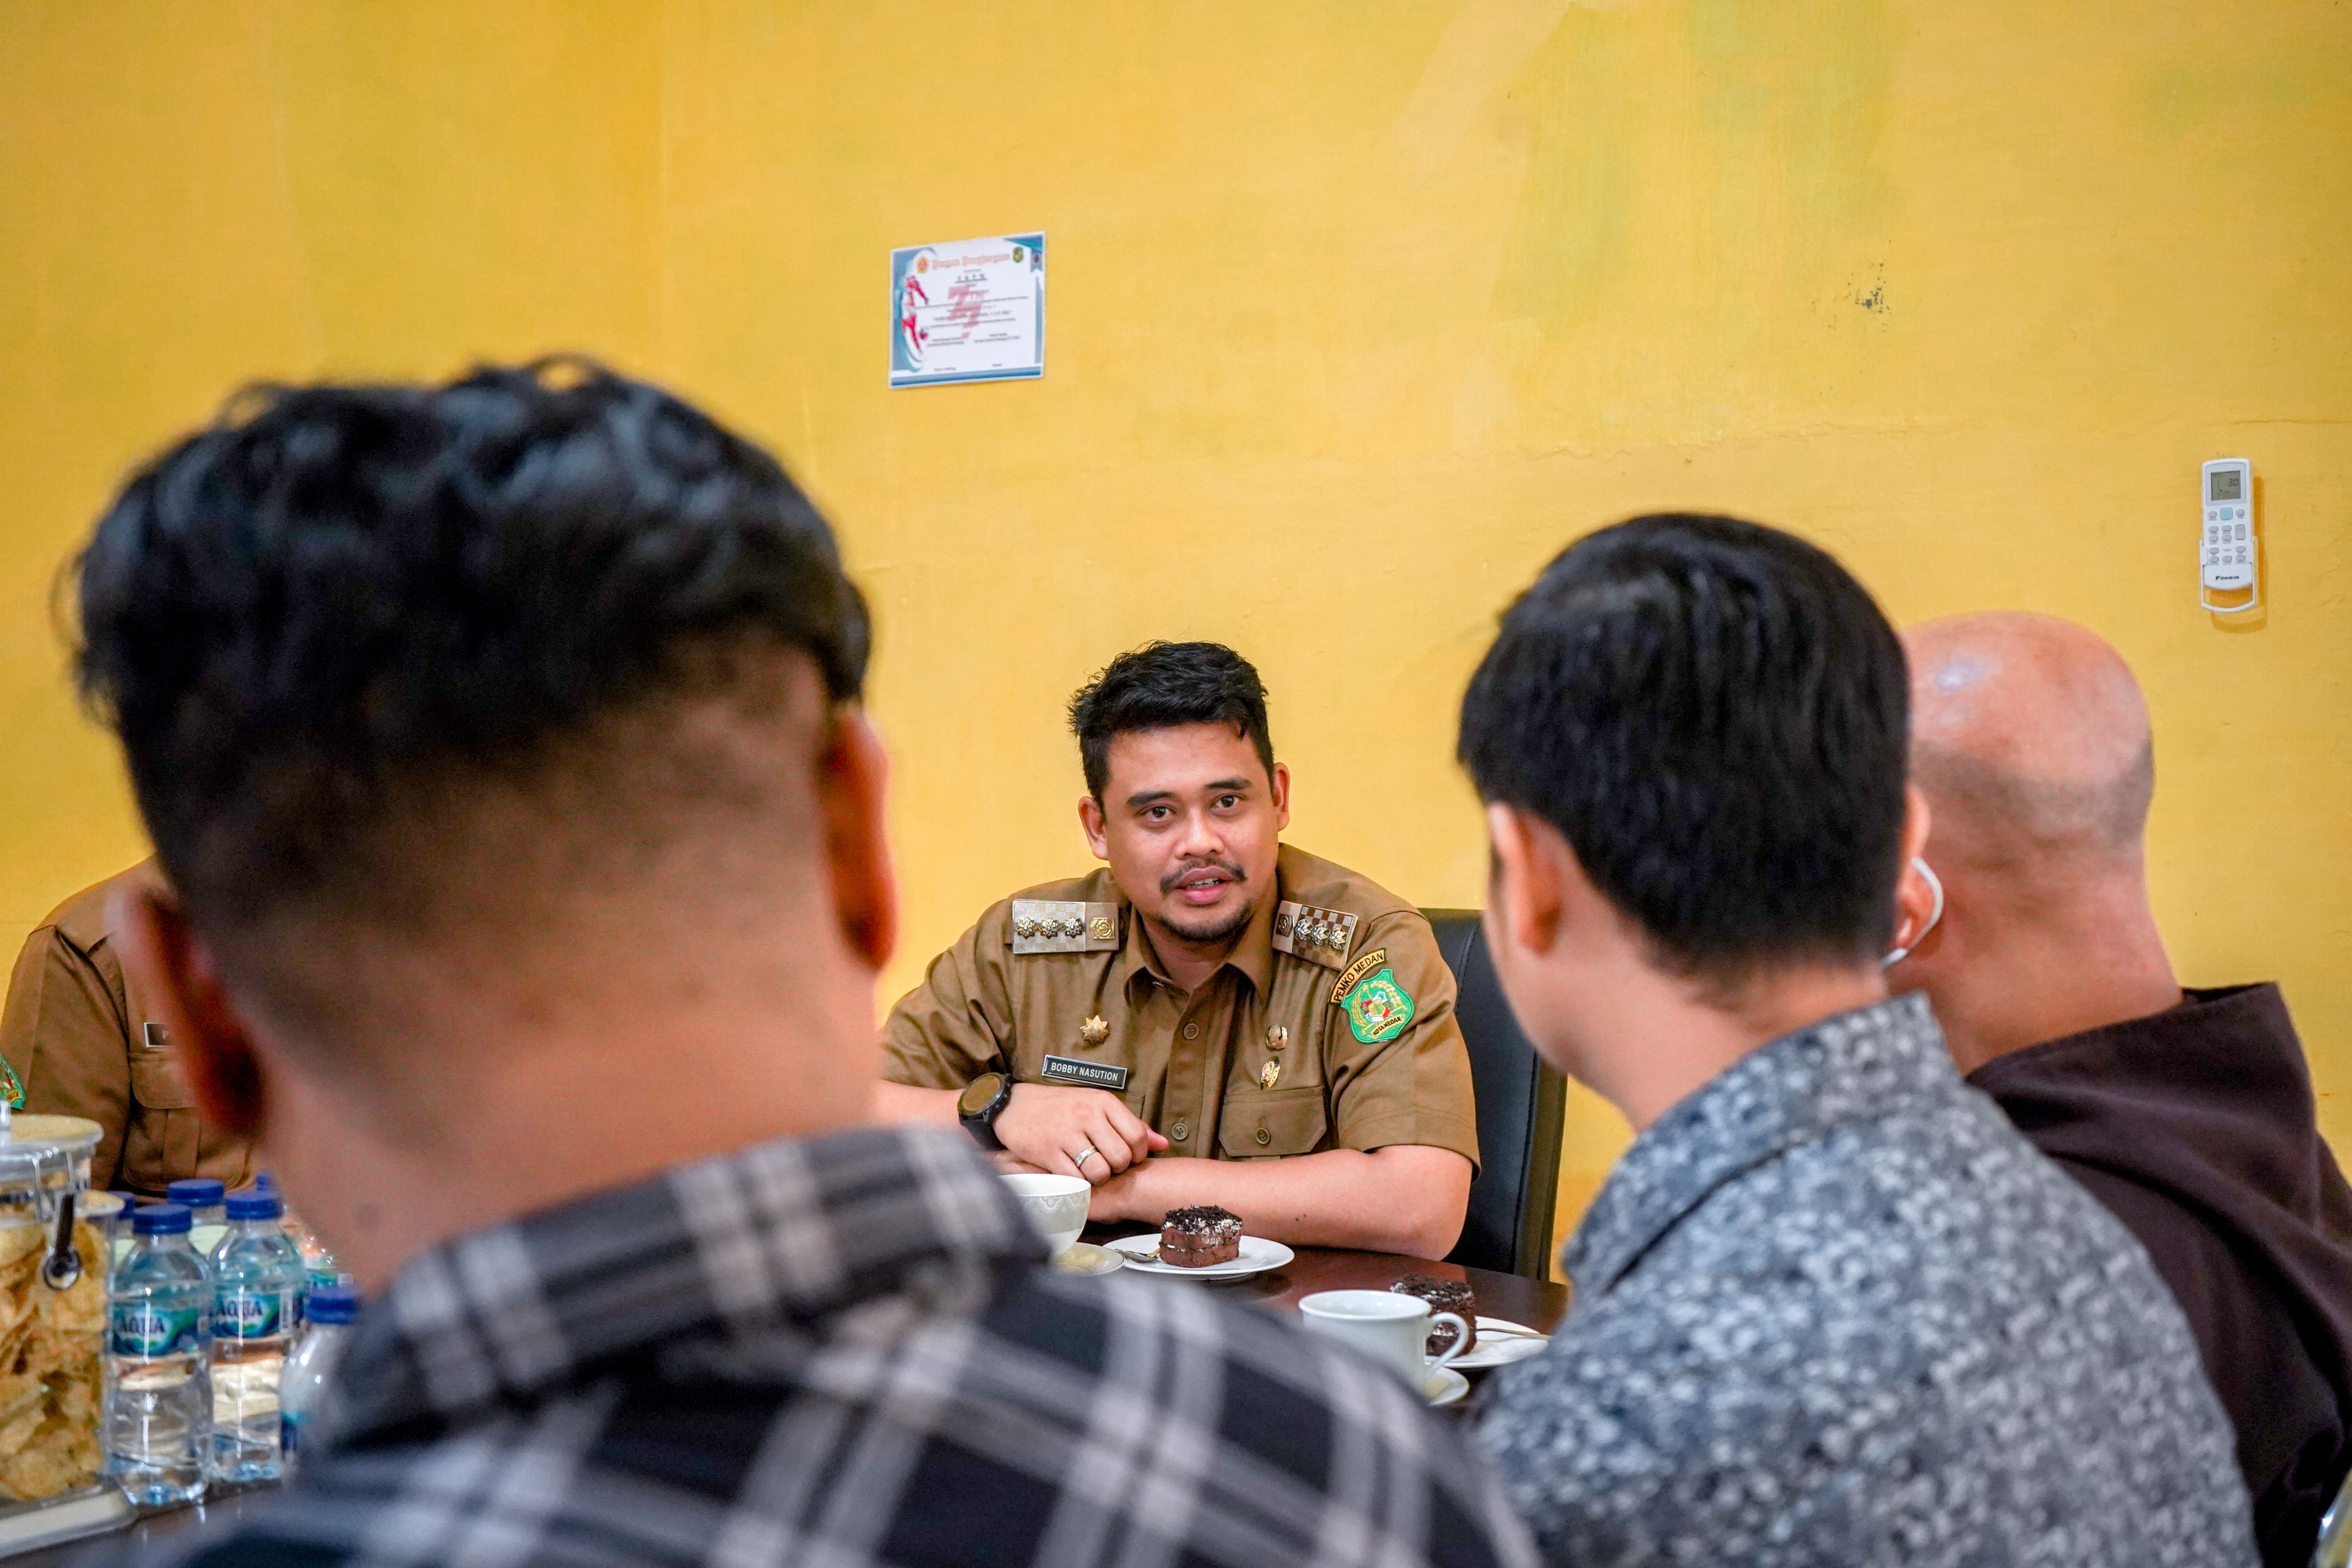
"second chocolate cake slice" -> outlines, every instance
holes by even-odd
[[[1465,1352],[1476,1345],[1476,1298],[1471,1286],[1465,1280],[1443,1279],[1419,1274],[1409,1274],[1391,1285],[1391,1291],[1414,1296],[1430,1302],[1433,1313],[1451,1312],[1459,1315],[1467,1327],[1468,1342],[1464,1347]],[[1458,1333],[1451,1323],[1433,1323],[1426,1344],[1426,1353],[1433,1357],[1444,1353]]]

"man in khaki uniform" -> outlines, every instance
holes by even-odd
[[[15,967],[0,1024],[0,1053],[10,1102],[31,1111],[76,1115],[96,1121],[104,1130],[92,1162],[92,1185],[162,1198],[170,1181],[194,1176],[217,1177],[232,1188],[247,1184],[253,1172],[248,1147],[205,1122],[170,1049],[164,1028],[127,980],[108,924],[109,896],[119,884],[158,876],[152,859],[74,895],[50,913],[27,939]]]
[[[1278,842],[1287,820],[1288,770],[1272,760],[1262,685],[1247,661],[1217,644],[1156,644],[1118,658],[1071,706],[1090,792],[1078,805],[1082,827],[1107,868],[1001,900],[937,961],[885,1025],[884,1113],[961,1122],[1019,1166],[1083,1176],[1094,1184],[1093,1218],[1157,1222],[1173,1207],[1214,1203],[1241,1215],[1250,1233],[1286,1241],[1443,1257],[1458,1237],[1477,1152],[1468,1057],[1454,1016],[1454,984],[1424,918],[1365,878]]]

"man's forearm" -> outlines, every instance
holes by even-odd
[[[923,1122],[946,1125],[960,1125],[957,1105],[960,1091],[949,1089],[922,1089],[884,1080],[877,1083],[874,1101],[877,1119],[886,1122]]]
[[[1290,1244],[1361,1248],[1436,1259],[1451,1250],[1464,1224],[1472,1167],[1459,1153],[1429,1146],[1398,1145],[1369,1152],[1339,1150],[1274,1161],[1231,1162],[1192,1158],[1154,1157],[1097,1190],[1093,1217],[1155,1222],[1170,1209],[1195,1204],[1216,1204],[1242,1215],[1248,1234]]]

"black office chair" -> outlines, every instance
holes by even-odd
[[[1534,1053],[1509,1009],[1485,944],[1479,910],[1433,909],[1421,911],[1432,921],[1440,949],[1458,984],[1457,1015],[1472,1061],[1481,1169],[1472,1186],[1465,1228],[1447,1261],[1539,1279],[1548,1277],[1564,1115],[1566,1079]]]

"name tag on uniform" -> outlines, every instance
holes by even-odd
[[[1123,1092],[1129,1081],[1129,1073],[1127,1067],[1048,1055],[1044,1058],[1039,1075],[1041,1080],[1102,1089],[1115,1093]]]
[[[147,1021],[142,1024],[142,1040],[146,1048],[159,1050],[168,1047],[168,1035],[165,1026],[156,1022]]]

